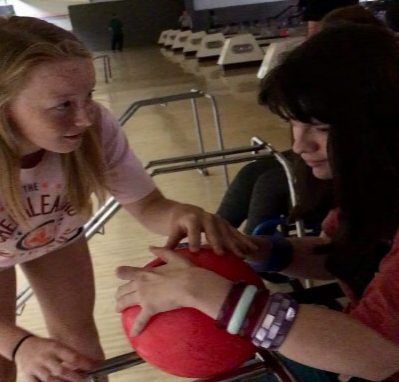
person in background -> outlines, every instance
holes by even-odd
[[[118,18],[116,14],[113,14],[108,26],[108,28],[111,34],[111,50],[115,52],[117,50],[121,52],[123,51],[124,43],[124,36],[123,25],[122,21]]]
[[[180,17],[179,18],[180,29],[183,31],[186,30],[190,30],[193,28],[193,24],[191,16],[187,11],[188,10],[183,10],[183,11]]]
[[[213,31],[220,27],[219,23],[218,22],[218,18],[216,14],[215,10],[212,9],[208,11],[208,30]]]

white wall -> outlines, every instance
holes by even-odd
[[[68,9],[68,5],[84,4],[105,1],[118,1],[116,0],[44,0],[0,0],[0,5],[13,5],[16,16],[28,16],[41,18],[56,25],[68,30],[72,30],[72,26],[70,21]]]
[[[7,5],[13,5],[16,15],[21,16],[28,16],[41,18],[56,25],[68,30],[71,30],[72,28],[69,16],[68,7],[70,5],[80,4],[89,2],[89,0],[76,0],[72,1],[64,0],[7,0]]]
[[[64,0],[9,0],[8,2],[14,6],[15,11],[17,15],[39,17],[53,16],[68,15],[68,6],[76,4],[88,3],[88,0],[76,0],[72,1]]]

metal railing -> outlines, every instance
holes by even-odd
[[[276,159],[282,166],[286,175],[289,189],[290,200],[291,204],[291,208],[295,208],[298,204],[297,195],[295,189],[295,180],[292,168],[290,162],[279,152],[275,148],[269,144],[264,142],[257,137],[252,137],[250,142],[254,145],[265,144],[265,147],[271,155],[273,155]],[[295,220],[296,233],[297,237],[301,237],[305,236],[305,230],[304,225],[302,220]]]
[[[191,91],[184,93],[147,99],[135,102],[129,106],[127,110],[122,115],[119,120],[122,126],[142,107],[154,105],[165,105],[169,103],[186,100],[190,101],[191,105],[194,127],[200,153],[205,153],[204,141],[202,131],[196,99],[205,98],[209,100],[212,109],[214,129],[219,150],[224,150],[224,145],[220,122],[219,112],[215,97],[212,95],[196,89],[192,89]],[[229,182],[228,172],[226,167],[224,167],[224,173],[227,186]],[[207,175],[207,171],[202,170],[202,174]]]
[[[236,382],[240,381],[244,382],[248,382],[252,379],[270,373],[270,369],[258,353],[255,358],[245,363],[239,368],[229,372],[221,374],[217,376],[209,378],[196,379],[194,382]],[[136,353],[132,352],[103,361],[95,370],[85,374],[85,382],[97,382],[102,377],[109,376],[109,375],[140,364],[145,363]]]
[[[93,61],[98,60],[102,60],[103,65],[104,79],[107,84],[112,77],[112,73],[111,64],[109,56],[105,54],[105,55],[94,56]]]

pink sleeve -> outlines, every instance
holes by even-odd
[[[377,331],[388,339],[399,345],[399,242],[397,235],[392,249],[381,262],[379,270],[371,282],[366,289],[358,304],[351,310],[350,315],[361,322]]]
[[[117,121],[106,108],[100,106],[101,122],[101,141],[107,168],[106,175],[110,189],[111,194],[122,204],[126,204],[140,200],[146,196],[156,188],[150,176],[147,174],[140,161],[129,147],[129,145],[120,125]]]

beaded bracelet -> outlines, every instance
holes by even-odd
[[[259,262],[255,261],[251,261],[247,260],[247,263],[257,272],[280,272],[285,269],[289,266],[292,260],[293,254],[293,247],[290,241],[284,237],[270,236],[263,236],[263,238],[269,242],[270,246],[270,251],[269,255],[264,260]]]
[[[216,326],[221,329],[226,329],[236,306],[246,286],[245,282],[235,282],[232,286],[223,304],[216,320]]]
[[[298,309],[298,303],[289,294],[275,293],[270,296],[265,313],[252,333],[252,342],[255,346],[270,350],[277,350],[285,339],[295,319]]]

